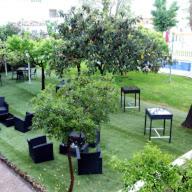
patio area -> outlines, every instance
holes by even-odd
[[[144,124],[145,108],[158,106],[165,107],[173,113],[173,128],[172,141],[169,145],[168,139],[152,139],[152,143],[161,148],[161,150],[168,152],[174,156],[175,158],[191,149],[191,138],[192,130],[182,128],[181,123],[185,120],[187,112],[185,105],[190,107],[190,99],[187,100],[181,105],[173,107],[174,104],[170,103],[160,94],[165,92],[163,89],[158,95],[162,102],[160,103],[157,97],[154,97],[157,91],[151,87],[152,92],[148,92],[149,87],[148,87],[146,82],[154,78],[151,74],[146,75],[141,73],[130,73],[128,78],[117,77],[116,82],[118,89],[123,85],[132,84],[141,88],[141,112],[134,109],[127,109],[124,113],[119,104],[119,110],[117,113],[110,115],[110,123],[102,125],[101,136],[101,145],[103,156],[103,175],[95,175],[77,176],[77,169],[76,158],[73,159],[73,163],[75,170],[75,178],[76,178],[74,190],[79,192],[90,191],[90,184],[92,187],[92,191],[95,192],[102,191],[106,192],[110,191],[115,192],[122,188],[121,179],[121,173],[114,170],[110,164],[110,160],[114,156],[121,160],[126,159],[130,159],[136,151],[142,150],[148,141],[149,137],[143,135]],[[13,129],[13,127],[7,128],[0,123],[1,130],[0,135],[0,152],[18,167],[44,186],[46,186],[48,191],[62,191],[62,189],[67,188],[70,179],[69,174],[67,158],[64,156],[59,154],[59,148],[60,142],[50,138],[54,145],[54,152],[55,160],[38,164],[34,164],[28,154],[27,139],[35,137],[44,134],[39,130],[33,130],[24,134]],[[6,97],[6,101],[9,103],[10,111],[13,114],[20,117],[24,117],[26,111],[31,111],[31,100],[36,94],[40,92],[40,81],[37,77],[29,86],[28,82],[16,82],[3,77],[5,79],[4,83],[0,90],[0,94]],[[156,74],[156,82],[168,80],[168,76]],[[179,77],[174,77],[174,86],[170,83],[170,89],[176,85],[179,87]],[[53,78],[48,78],[47,83],[55,84],[59,81]],[[162,125],[162,122],[156,121],[154,125]],[[129,97],[129,100],[134,101],[134,97]],[[171,97],[177,97],[172,93]],[[183,81],[190,81],[187,79],[183,79]],[[152,83],[157,86],[157,82]],[[189,93],[185,93],[186,95],[191,93],[188,89]],[[150,100],[146,100],[146,98],[151,98]],[[143,83],[145,80],[145,86]],[[184,107],[186,110],[182,110]]]

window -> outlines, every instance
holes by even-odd
[[[52,18],[58,17],[58,11],[55,9],[49,9],[49,16]]]
[[[31,0],[32,3],[35,2],[41,3],[42,0]]]

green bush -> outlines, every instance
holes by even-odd
[[[192,186],[192,161],[189,161],[186,165],[182,167],[174,166],[171,164],[173,157],[166,153],[160,151],[156,146],[152,146],[151,144],[147,144],[144,148],[144,150],[135,154],[132,160],[126,160],[122,161],[115,157],[115,156],[111,159],[110,164],[113,168],[123,173],[123,177],[124,191],[129,191],[133,186],[136,182],[140,180],[145,182],[144,187],[139,190],[142,192],[191,192]]]
[[[157,72],[162,63],[162,62],[164,59],[169,53],[167,44],[161,33],[157,32],[141,27],[142,28],[139,28],[138,32],[135,38],[136,38],[137,45],[138,47],[137,51],[138,59],[138,63],[142,70],[147,64],[151,71]]]

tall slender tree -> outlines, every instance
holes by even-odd
[[[191,30],[192,30],[192,0],[189,0],[189,22]]]
[[[155,0],[154,7],[155,8],[151,13],[153,17],[153,23],[156,30],[162,32],[169,30],[172,27],[176,26],[177,22],[176,18],[177,14],[177,12],[179,8],[176,1],[173,2],[170,6],[171,7],[167,7],[167,1],[165,0]]]

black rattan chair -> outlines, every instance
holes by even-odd
[[[0,115],[1,117],[7,115],[9,111],[9,105],[5,102],[5,98],[4,97],[0,97]]]
[[[24,77],[24,72],[21,70],[17,70],[16,72],[17,78],[16,76],[16,80],[24,80],[25,76]]]
[[[21,119],[17,117],[14,117],[14,121],[15,129],[19,131],[24,133],[28,131],[30,131],[30,129],[32,125],[32,119],[34,115],[32,114],[34,113],[30,113],[26,112],[26,115],[24,120]]]
[[[78,168],[78,175],[89,174],[102,174],[102,157],[101,152],[99,147],[97,145],[96,152],[87,153],[89,152],[83,153],[80,152],[78,146],[76,149],[77,158]]]
[[[35,163],[39,163],[51,160],[54,160],[53,147],[53,143],[47,143],[47,141],[46,136],[41,136],[31,139],[29,139],[27,140],[29,148],[29,154],[34,162]]]

